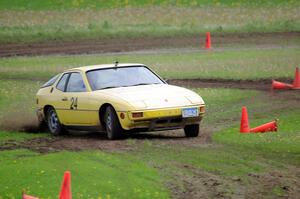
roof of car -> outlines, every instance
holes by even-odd
[[[71,71],[78,70],[85,72],[91,70],[107,68],[111,68],[116,67],[116,64],[104,64],[100,65],[94,65],[78,67],[75,68],[67,69],[65,72]],[[119,63],[118,62],[117,67],[121,67],[136,66],[145,66],[144,64],[134,63]]]

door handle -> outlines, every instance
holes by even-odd
[[[62,101],[67,101],[68,99],[69,98],[66,97],[62,98]]]

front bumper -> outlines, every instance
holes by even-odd
[[[198,105],[196,106],[190,106],[170,108],[163,109],[147,110],[132,111],[126,112],[117,112],[119,119],[121,125],[123,129],[129,130],[134,129],[142,129],[150,131],[159,130],[164,130],[171,129],[182,128],[187,125],[194,124],[198,124],[202,119],[204,115],[205,111],[204,109],[205,105]],[[182,118],[182,112],[183,108],[198,108],[198,115],[194,117]],[[131,114],[136,112],[143,112],[143,116],[139,118],[133,118]],[[119,117],[122,113],[126,116],[123,118]]]

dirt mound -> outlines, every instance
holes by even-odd
[[[204,48],[205,34],[200,35],[188,36],[162,37],[156,38],[151,37],[135,38],[120,38],[96,40],[74,41],[55,41],[40,43],[30,43],[4,44],[0,44],[0,57],[26,55],[37,55],[60,54],[83,54],[100,53],[123,52],[143,50],[152,49],[193,47]],[[267,45],[269,46],[280,45],[282,41],[297,39],[300,35],[300,32],[292,32],[288,33],[244,33],[222,34],[213,34],[213,43],[214,47],[223,46],[232,46],[244,44],[253,44],[257,46],[263,46]]]

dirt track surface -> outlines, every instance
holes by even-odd
[[[157,144],[167,144],[183,146],[193,146],[210,143],[211,140],[210,137],[211,132],[208,132],[204,130],[200,136],[195,138],[186,138],[184,135],[183,130],[169,131],[158,132],[148,133],[143,133],[131,134],[127,136],[125,140],[116,140],[114,141],[108,140],[106,134],[97,132],[93,133],[77,132],[70,132],[69,135],[53,137],[37,138],[26,140],[22,142],[10,141],[6,141],[0,145],[0,150],[8,150],[24,148],[42,153],[56,152],[64,150],[73,151],[92,150],[115,151],[123,151],[133,150],[146,141],[153,141]],[[134,139],[134,144],[130,144],[130,142],[127,142],[128,139]]]
[[[27,55],[38,55],[61,54],[82,54],[101,53],[124,52],[152,49],[173,48],[180,48],[191,47],[204,48],[205,38],[205,34],[201,34],[201,35],[173,37],[147,38],[130,38],[128,39],[120,38],[96,40],[74,41],[68,41],[64,42],[60,41],[55,41],[40,43],[30,43],[4,44],[0,44],[0,57]],[[213,47],[224,46],[231,46],[247,44],[262,46],[268,45],[266,46],[280,45],[289,41],[291,41],[300,37],[300,32],[293,32],[289,33],[256,33],[220,34],[212,35]]]
[[[291,173],[285,173],[271,170],[262,174],[252,173],[248,173],[247,180],[235,176],[221,177],[212,173],[205,172],[189,165],[180,165],[178,166],[193,174],[189,175],[184,175],[181,173],[174,173],[174,180],[178,181],[178,180],[182,181],[182,186],[184,187],[184,191],[180,190],[180,188],[176,186],[170,188],[174,191],[173,196],[178,199],[185,198],[247,198],[251,199],[264,198],[271,198],[268,194],[273,191],[274,187],[279,187],[284,191],[281,196],[273,197],[272,198],[294,198],[296,199],[300,192],[297,188],[300,184],[297,180],[300,174],[300,170],[296,168],[290,168],[295,172]]]
[[[169,79],[169,84],[181,86],[191,88],[221,88],[242,89],[246,89],[265,90],[263,91],[271,90],[271,84],[272,80],[267,80],[269,79],[263,80],[233,80],[223,79],[225,80],[219,79],[171,79],[170,81]],[[291,80],[284,79],[280,79],[280,81],[287,82],[291,82]]]

